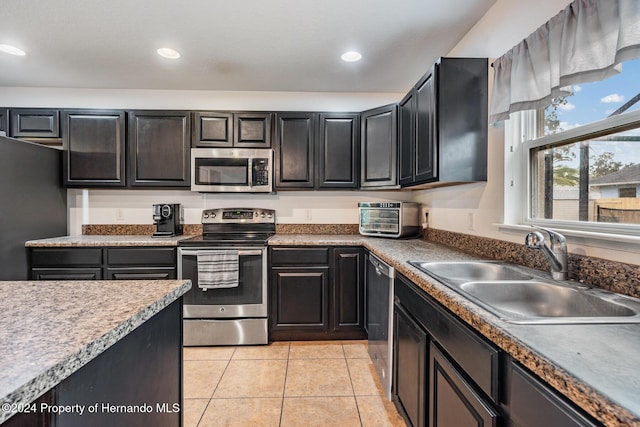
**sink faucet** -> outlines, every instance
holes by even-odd
[[[561,234],[542,227],[532,226],[548,233],[550,240],[550,246],[545,245],[545,239],[542,233],[535,231],[528,233],[525,239],[525,246],[530,249],[539,249],[548,261],[550,265],[552,277],[556,280],[567,280],[568,265],[567,258],[567,251],[566,238]]]

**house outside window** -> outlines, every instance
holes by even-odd
[[[524,216],[524,223],[539,223],[580,230],[601,231],[640,235],[640,200],[637,196],[640,185],[640,78],[640,59],[623,63],[621,73],[609,79],[570,88],[567,96],[555,99],[547,109],[527,112],[536,123],[523,147],[525,155],[524,164],[529,175],[523,181],[528,198]]]

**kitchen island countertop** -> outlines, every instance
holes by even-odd
[[[0,423],[13,414],[3,409],[29,403],[61,382],[179,298],[191,288],[191,282],[187,280],[140,281],[28,281],[0,282],[0,311],[4,314],[0,320],[0,375]]]

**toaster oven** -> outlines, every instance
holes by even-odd
[[[420,210],[420,204],[407,202],[361,202],[358,204],[359,212],[359,233],[363,235],[372,236],[396,238],[405,237],[417,237],[420,233],[420,224],[419,220]]]

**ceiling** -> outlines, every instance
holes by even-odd
[[[29,87],[204,90],[348,92],[404,92],[440,56],[445,56],[496,0],[204,0],[1,0],[0,44],[12,44],[27,52],[27,56],[19,57],[0,53],[0,86]],[[156,55],[159,47],[172,47],[183,54],[179,60],[169,60]],[[340,55],[347,50],[361,51],[363,60],[353,63],[341,62]]]

